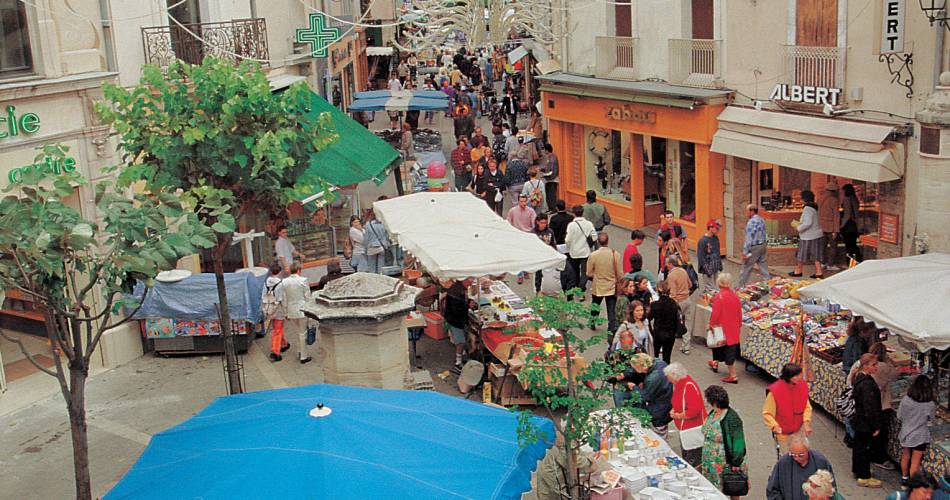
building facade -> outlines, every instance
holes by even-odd
[[[587,179],[573,189],[593,189],[630,216],[618,220],[650,223],[658,205],[675,211],[694,241],[707,217],[722,220],[726,254],[739,259],[748,203],[760,205],[768,223],[771,263],[791,264],[797,235],[788,223],[800,215],[802,191],[811,190],[821,198],[827,185],[852,185],[861,203],[856,223],[863,256],[892,257],[921,251],[949,251],[948,231],[942,222],[950,215],[947,151],[921,152],[921,126],[913,118],[934,91],[939,73],[947,68],[943,26],[931,25],[915,1],[788,0],[772,2],[727,2],[716,0],[634,0],[586,7],[581,14],[567,8],[559,21],[566,34],[558,50],[567,71],[587,75],[587,93],[623,82],[638,82],[639,104],[628,104],[620,113],[635,117],[654,116],[643,82],[663,86],[665,96],[687,96],[694,88],[715,89],[728,93],[728,105],[715,114],[706,166],[695,154],[693,183],[683,167],[685,157],[670,140],[658,141],[644,131],[626,129],[603,123],[583,137],[570,137],[554,146],[567,153],[572,142],[589,153],[561,160],[565,170],[581,171]],[[643,175],[625,170],[625,143],[643,143]],[[616,142],[606,153],[592,155],[603,135]],[[552,85],[545,85],[545,101],[563,94]],[[572,201],[571,182],[561,182],[564,197]],[[641,206],[637,192],[647,193]],[[610,177],[619,170],[619,185]],[[687,128],[696,128],[698,122],[690,120]]]
[[[0,133],[0,188],[23,182],[21,171],[32,168],[48,168],[57,173],[77,171],[91,183],[77,188],[66,201],[87,219],[96,220],[98,216],[94,202],[94,184],[106,176],[102,169],[118,162],[114,141],[109,138],[110,129],[99,122],[93,110],[94,103],[102,97],[102,83],[117,81],[117,75],[112,44],[108,15],[95,0],[70,1],[69,11],[64,1],[33,2],[0,1],[1,30],[4,42],[0,56],[0,102],[2,106]],[[23,339],[31,351],[42,354],[47,348],[42,312],[30,299],[12,291],[0,307],[0,327],[28,332]],[[94,366],[113,366],[129,360],[129,349],[142,351],[137,338],[109,332],[93,360]],[[36,372],[18,351],[3,340],[3,373],[8,383]],[[68,148],[66,160],[57,165],[36,165],[37,148],[60,143]],[[38,358],[41,363],[52,360],[47,356]]]

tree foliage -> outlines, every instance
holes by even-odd
[[[621,374],[625,367],[613,356],[610,362],[599,359],[585,359],[586,364],[581,367],[570,361],[566,353],[582,354],[592,347],[606,342],[607,333],[597,333],[585,339],[575,333],[585,328],[602,324],[605,320],[598,316],[591,319],[591,312],[599,313],[599,305],[589,305],[576,300],[570,301],[563,297],[539,296],[527,300],[544,325],[561,333],[560,343],[548,343],[527,353],[525,365],[517,375],[521,383],[546,411],[554,422],[556,431],[563,436],[567,455],[571,464],[568,477],[573,479],[569,488],[575,488],[579,485],[575,455],[581,444],[590,443],[596,450],[600,424],[591,417],[594,412],[606,410],[608,421],[623,421],[622,414],[631,415],[647,425],[651,422],[649,413],[640,406],[641,401],[636,392],[618,408],[611,404],[612,387],[606,381]],[[519,418],[519,438],[524,446],[542,437],[530,419]],[[615,429],[615,436],[629,437],[633,433],[619,426]],[[579,297],[583,294],[578,288],[567,293]]]
[[[207,56],[199,66],[175,61],[164,73],[155,66],[144,66],[140,84],[129,89],[106,84],[103,92],[108,102],[98,104],[96,110],[103,121],[113,126],[118,133],[125,163],[117,176],[122,186],[140,182],[148,192],[164,196],[180,196],[208,229],[209,233],[193,236],[192,244],[214,244],[211,253],[218,290],[218,298],[226,368],[231,393],[243,391],[231,331],[231,322],[223,275],[223,259],[241,216],[251,210],[265,216],[272,216],[286,209],[294,192],[326,190],[325,182],[317,175],[307,174],[311,156],[338,139],[328,113],[312,113],[312,94],[302,81],[279,93],[272,92],[265,74],[257,62],[245,61],[236,67],[229,61]]]
[[[3,336],[18,344],[24,355],[38,369],[57,378],[67,405],[72,431],[77,498],[91,498],[86,433],[84,391],[91,358],[104,332],[131,319],[122,309],[135,309],[145,295],[131,296],[133,285],[139,280],[148,288],[159,271],[173,267],[178,259],[195,251],[209,231],[199,223],[195,214],[184,209],[176,197],[117,191],[111,181],[99,181],[95,187],[95,205],[99,221],[86,219],[78,210],[66,202],[85,182],[76,171],[59,175],[39,168],[24,171],[21,181],[6,188],[0,204],[0,286],[0,303],[6,290],[15,290],[41,307],[50,344],[49,356],[54,360],[54,369],[49,369],[37,363],[19,338],[2,331]],[[48,157],[60,161],[65,158],[66,148],[58,145],[44,146],[35,163],[43,164]]]

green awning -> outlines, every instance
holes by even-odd
[[[312,175],[320,177],[330,184],[337,186],[347,186],[371,179],[380,185],[386,178],[385,170],[399,158],[399,152],[359,123],[314,92],[312,98],[312,113],[317,114],[327,112],[331,114],[333,124],[340,139],[327,148],[311,156],[309,167],[305,175]]]

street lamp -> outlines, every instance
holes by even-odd
[[[935,22],[944,23],[949,19],[946,15],[946,8],[947,0],[918,0],[921,9],[928,19],[932,26]]]

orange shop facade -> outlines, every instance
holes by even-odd
[[[598,78],[571,74],[556,73],[540,77],[544,118],[548,120],[549,139],[559,160],[559,196],[570,206],[584,203],[587,190],[594,190],[610,212],[613,223],[630,228],[639,228],[657,224],[661,214],[668,209],[673,211],[679,223],[684,225],[692,247],[705,230],[705,222],[710,219],[724,220],[724,156],[709,150],[717,125],[717,117],[731,96],[729,91],[677,86],[656,82],[638,82]]]

